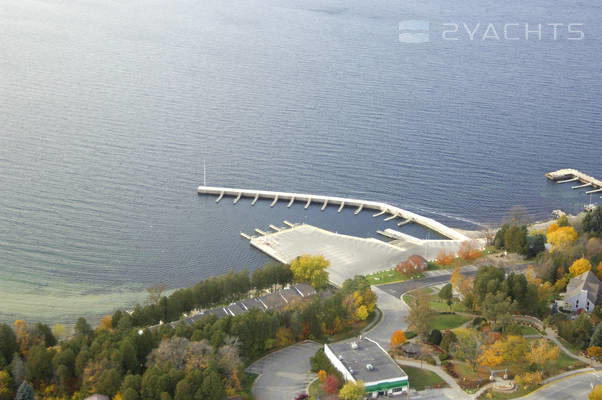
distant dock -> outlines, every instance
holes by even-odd
[[[563,169],[550,172],[544,175],[549,179],[558,183],[579,182],[579,185],[572,186],[572,189],[587,188],[592,188],[592,190],[587,191],[586,194],[598,193],[602,192],[602,181],[574,169]]]
[[[419,224],[436,232],[452,240],[459,241],[464,241],[471,240],[467,236],[435,220],[397,207],[386,203],[347,198],[336,197],[320,195],[256,190],[206,186],[198,186],[198,194],[216,195],[220,201],[224,196],[230,196],[239,199],[242,197],[248,197],[253,199],[253,204],[260,198],[272,200],[270,206],[272,207],[280,200],[288,200],[289,207],[295,202],[305,203],[306,210],[312,202],[320,204],[322,209],[325,209],[326,205],[339,205],[339,212],[345,207],[351,207],[355,208],[354,214],[357,215],[364,209],[376,210],[378,212],[374,216],[389,214],[393,217],[387,217],[387,219],[392,219],[398,217]]]

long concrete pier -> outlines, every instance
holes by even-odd
[[[223,196],[225,195],[237,197],[240,193],[242,197],[288,200],[292,198],[301,202],[306,201],[305,209],[313,201],[324,203],[328,200],[328,204],[336,205],[340,205],[344,203],[344,206],[357,207],[355,214],[359,213],[363,208],[385,212],[424,226],[452,240],[465,241],[471,239],[463,234],[437,221],[383,202],[369,201],[357,199],[319,195],[269,191],[206,186],[198,186],[198,193],[203,194]]]
[[[573,186],[572,189],[575,189],[587,187],[591,187],[594,189],[585,193],[587,194],[596,193],[602,191],[602,181],[579,171],[574,169],[563,169],[547,173],[544,175],[549,179],[555,181],[558,183],[564,183],[577,181],[581,182],[581,185]]]

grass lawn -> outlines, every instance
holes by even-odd
[[[560,373],[560,370],[565,369],[571,366],[573,369],[581,365],[586,366],[583,362],[579,360],[569,356],[561,350],[557,359],[547,365],[547,369],[551,376],[555,375]]]
[[[488,371],[481,370],[473,371],[468,365],[461,363],[454,364],[455,369],[459,376],[459,379],[465,378],[473,380],[477,380],[480,378],[485,378],[489,376]]]
[[[530,335],[536,335],[541,333],[536,330],[536,329],[530,326],[524,325],[520,325],[520,334],[521,336]]]
[[[446,302],[440,299],[437,295],[432,295],[430,304],[432,309],[439,312],[449,312],[449,307]],[[452,305],[452,311],[457,312],[470,312],[463,304],[454,302]]]
[[[437,386],[437,387],[441,387],[446,386],[445,382],[440,376],[435,373],[431,371],[415,367],[400,365],[403,370],[407,373],[409,380],[410,388],[417,390],[423,390],[426,388]]]
[[[437,329],[442,331],[448,329],[453,329],[458,327],[472,318],[457,314],[436,314],[434,318],[431,321],[430,325],[431,329]]]
[[[396,282],[403,281],[414,278],[421,278],[425,276],[422,274],[413,275],[413,276],[403,274],[393,269],[390,270],[387,270],[378,272],[371,274],[365,276],[371,285],[376,285],[388,283],[392,283]]]

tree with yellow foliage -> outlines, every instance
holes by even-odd
[[[555,360],[559,355],[559,347],[549,342],[545,339],[539,339],[531,344],[530,349],[526,355],[527,360],[540,366],[544,366],[547,362]]]
[[[602,385],[596,385],[590,393],[588,397],[588,400],[602,400]]]
[[[328,273],[326,269],[331,263],[321,255],[311,256],[313,255],[303,255],[294,259],[291,263],[290,268],[293,274],[295,281],[300,282],[307,282],[315,288],[318,289],[326,287],[328,283]]]
[[[347,381],[341,389],[339,393],[339,398],[346,400],[363,400],[366,394],[365,389],[364,382],[358,379],[357,384],[351,381]]]
[[[541,279],[537,278],[535,270],[533,265],[529,265],[526,270],[524,274],[528,282],[536,286],[538,286],[542,283]]]
[[[357,321],[362,321],[366,320],[369,315],[369,313],[366,306],[364,305],[363,305],[358,308],[357,309],[354,316]]]
[[[15,330],[17,342],[18,343],[20,352],[24,355],[26,355],[29,348],[32,344],[31,341],[32,341],[30,333],[27,324],[24,320],[16,320],[14,323]]]
[[[406,342],[407,340],[405,333],[401,330],[396,330],[392,335],[390,343],[392,348],[396,348]]]
[[[592,346],[588,348],[587,349],[587,355],[597,360],[601,358],[602,358],[602,347],[598,346]]]
[[[602,280],[602,261],[600,261],[596,269],[596,274],[598,277],[598,278]]]
[[[525,355],[529,350],[527,342],[522,336],[514,335],[509,335],[503,342],[503,357],[505,361],[511,364],[519,364],[525,359]]]
[[[515,378],[516,383],[522,388],[526,389],[541,385],[543,381],[543,372],[538,371],[536,372],[526,372],[523,374],[517,375]]]
[[[567,247],[571,244],[577,239],[578,235],[574,228],[572,226],[560,227],[556,226],[554,229],[555,224],[552,224],[548,229],[546,233],[546,237],[547,241],[553,245],[555,249],[563,249]]]
[[[478,364],[485,367],[494,367],[500,364],[504,361],[503,352],[504,354],[504,346],[502,341],[499,340],[485,347],[481,354],[477,360]]]
[[[592,266],[588,259],[582,258],[579,259],[573,262],[569,269],[570,272],[573,277],[580,275],[585,272],[589,271],[592,267]]]

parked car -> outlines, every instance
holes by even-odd
[[[309,399],[309,395],[304,393],[300,393],[302,394],[298,394],[294,399],[295,400],[304,400]]]

